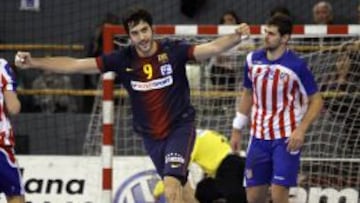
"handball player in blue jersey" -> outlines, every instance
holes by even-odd
[[[14,149],[15,143],[15,139],[11,123],[8,114],[16,114],[20,112],[21,105],[16,92],[16,81],[15,76],[10,66],[6,60],[0,58],[0,85],[1,89],[0,98],[0,163],[0,193],[4,193],[6,197],[8,203],[24,203],[24,189],[19,170],[16,162]]]
[[[272,203],[289,203],[289,187],[296,185],[300,162],[300,155],[305,137],[305,133],[320,112],[323,102],[314,78],[305,61],[301,59],[292,51],[286,48],[292,31],[292,20],[286,15],[274,15],[267,23],[265,30],[264,48],[250,53],[247,56],[244,73],[244,88],[238,110],[233,122],[233,131],[231,139],[233,150],[239,150],[239,142],[241,138],[240,131],[247,123],[249,116],[251,121],[250,130],[250,139],[247,154],[245,169],[245,182],[248,203],[261,203],[266,202],[267,187],[271,185]]]
[[[143,137],[145,147],[153,162],[157,171],[164,181],[166,199],[169,203],[176,202],[194,202],[193,195],[187,195],[192,192],[187,185],[187,171],[195,136],[195,111],[190,102],[190,93],[189,86],[185,71],[185,63],[190,60],[203,60],[219,54],[238,44],[243,36],[249,35],[250,30],[247,24],[241,24],[235,29],[233,34],[226,35],[207,43],[197,45],[193,45],[183,41],[177,41],[165,39],[161,40],[155,40],[152,25],[152,17],[145,9],[132,9],[123,18],[123,25],[131,41],[130,46],[96,58],[88,58],[78,59],[67,57],[32,58],[28,52],[18,52],[15,58],[16,66],[24,68],[37,68],[64,73],[97,73],[111,71],[115,71],[119,79],[129,94],[132,106],[134,130]]]

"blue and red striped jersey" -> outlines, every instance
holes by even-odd
[[[247,56],[245,67],[244,83],[243,84],[245,88],[252,89],[253,93],[253,103],[251,113],[251,134],[258,138],[268,140],[277,139],[285,137],[289,137],[298,124],[302,119],[308,108],[308,97],[318,91],[318,88],[311,72],[308,67],[307,63],[290,50],[286,50],[282,56],[276,60],[272,61],[267,59],[266,54],[266,50],[262,49],[249,53]]]
[[[185,122],[194,121],[195,117],[195,111],[190,102],[190,92],[188,80],[186,76],[186,61],[194,59],[193,52],[194,46],[189,44],[184,41],[164,39],[156,42],[158,46],[156,53],[149,57],[139,57],[133,45],[96,58],[99,69],[103,72],[112,71],[116,72],[121,83],[127,91],[131,101],[133,116],[133,124],[134,130],[138,133],[152,136],[157,139],[165,138],[168,132],[179,122]]]

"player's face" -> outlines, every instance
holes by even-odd
[[[129,36],[133,45],[134,45],[139,55],[144,56],[149,56],[156,52],[154,44],[156,43],[153,40],[153,32],[151,26],[147,23],[141,20],[138,24],[134,25],[129,25]]]
[[[282,40],[282,38],[279,32],[277,27],[275,26],[266,26],[265,29],[265,37],[264,41],[265,49],[269,50],[270,51],[276,50],[279,46],[280,47]]]
[[[227,14],[223,16],[223,24],[228,25],[232,25],[236,24],[236,20],[235,17],[230,14]]]
[[[319,5],[313,10],[314,22],[318,24],[326,24],[330,23],[331,19],[331,14],[329,9],[325,6],[321,6]]]

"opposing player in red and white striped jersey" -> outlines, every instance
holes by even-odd
[[[268,188],[271,184],[272,199],[274,203],[288,203],[289,187],[295,186],[299,169],[301,148],[304,142],[305,132],[320,112],[323,102],[313,76],[306,63],[293,52],[287,48],[292,29],[292,23],[289,17],[282,15],[276,15],[269,19],[265,29],[265,44],[264,48],[248,54],[246,62],[243,93],[236,117],[234,119],[231,143],[234,150],[239,150],[240,130],[246,125],[249,117],[251,122],[250,129],[251,138],[249,143],[245,171],[245,185],[247,189],[248,203],[265,203]]]
[[[13,114],[17,114],[20,110],[21,105],[16,93],[16,81],[12,70],[6,60],[0,58],[0,85],[1,89],[0,98],[0,194],[1,192],[5,193],[8,203],[24,203],[24,189],[21,180],[20,174],[17,166],[15,161],[14,148],[14,137],[12,127],[9,119],[7,115],[8,113]]]

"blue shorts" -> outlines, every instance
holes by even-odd
[[[190,122],[188,123],[184,123],[171,130],[169,134],[163,139],[154,139],[148,135],[144,135],[143,137],[145,148],[153,162],[158,173],[162,178],[165,176],[173,176],[179,179],[182,183],[182,184],[186,183],[188,171],[188,167],[192,152],[195,138],[195,132],[194,123]]]
[[[15,162],[15,160],[14,151],[10,148],[1,148],[0,146],[0,194],[1,192],[5,193],[5,195],[9,197],[14,196],[19,196],[24,194],[24,189],[21,181],[21,177],[17,166]]]
[[[287,138],[280,139],[274,140],[264,140],[258,139],[252,136],[250,140],[249,146],[246,159],[245,172],[245,186],[247,187],[263,185],[268,185],[273,184],[280,185],[286,187],[297,186],[297,179],[300,163],[300,156],[301,152],[299,151],[291,153],[287,151]]]

